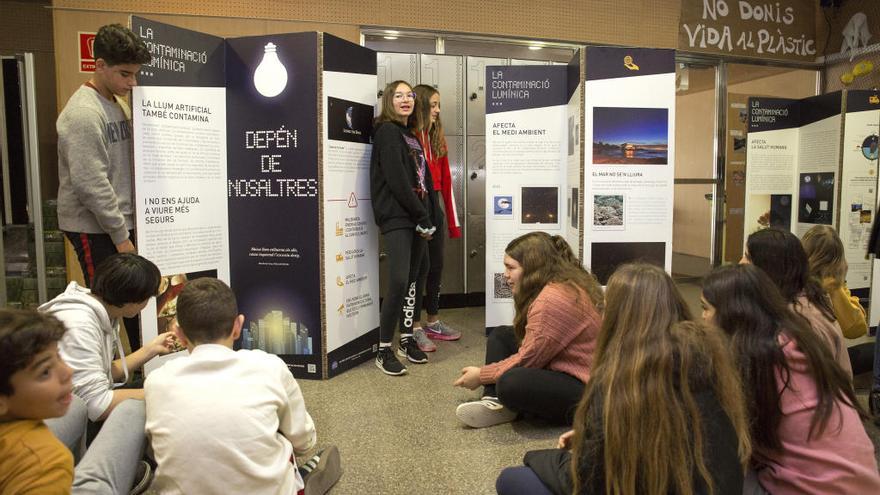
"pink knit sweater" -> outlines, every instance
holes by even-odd
[[[480,380],[482,384],[494,384],[502,374],[515,367],[541,368],[565,373],[575,377],[585,383],[589,380],[593,354],[595,350],[597,337],[601,324],[601,319],[587,294],[581,290],[576,290],[567,284],[551,283],[542,290],[529,307],[525,335],[518,352],[501,361],[483,366],[480,371]]]

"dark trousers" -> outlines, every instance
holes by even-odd
[[[412,229],[397,229],[384,234],[386,261],[388,265],[388,283],[380,312],[380,343],[389,343],[393,340],[395,326],[399,321],[401,333],[412,333],[412,326],[422,301],[422,295],[417,285],[417,278],[426,253],[426,241]]]
[[[541,418],[555,424],[571,425],[575,411],[584,391],[585,385],[578,379],[568,374],[546,369],[518,367],[505,371],[494,385],[485,385],[484,396],[496,397],[506,407],[525,415]],[[487,339],[486,364],[500,361],[516,353],[519,348],[512,326],[495,327]]]
[[[103,261],[112,255],[117,253],[116,247],[109,235],[105,234],[77,233],[64,231],[64,234],[74,247],[84,278],[87,287],[91,287],[96,267]],[[139,323],[139,317],[130,318],[124,318],[124,325],[132,351],[141,347],[141,341]],[[134,240],[134,232],[129,230],[129,238]]]
[[[439,312],[439,304],[444,256],[445,242],[447,234],[446,229],[446,221],[444,213],[438,213],[440,218],[437,224],[437,229],[432,238],[428,243],[428,259],[425,286],[426,295],[425,308],[428,315],[437,315]]]
[[[523,466],[505,468],[496,480],[496,491],[498,495],[553,495],[553,492],[545,485],[534,471],[529,467]]]

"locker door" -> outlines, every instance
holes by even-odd
[[[467,101],[466,106],[466,139],[465,148],[467,166],[465,183],[467,206],[464,222],[466,230],[465,239],[466,271],[466,289],[468,293],[485,291],[485,113],[485,98],[486,92],[485,67],[495,65],[508,65],[508,60],[503,58],[467,57],[466,62],[467,75],[466,86]]]
[[[467,156],[467,202],[468,208],[466,216],[467,232],[465,236],[466,242],[467,270],[467,292],[481,292],[485,290],[485,247],[486,243],[485,234],[485,136],[468,136],[466,152]]]
[[[419,84],[418,60],[418,55],[414,54],[377,52],[377,98],[381,98],[381,93],[386,85],[391,82],[397,80],[403,80],[413,85]],[[380,110],[378,103],[376,109],[377,115]]]
[[[536,60],[514,59],[510,59],[510,65],[550,65],[550,61]]]
[[[466,60],[467,74],[467,135],[474,135],[485,136],[485,92],[486,88],[485,75],[485,70],[486,66],[500,65],[508,65],[508,60],[503,58],[472,57],[468,56]]]
[[[464,185],[462,179],[464,172],[464,151],[463,147],[464,117],[464,83],[463,60],[461,56],[433,55],[421,55],[420,70],[420,83],[429,85],[437,89],[441,95],[441,118],[447,142],[453,194],[455,199],[459,222],[463,224],[464,200]],[[441,293],[465,293],[464,277],[465,272],[463,236],[457,239],[446,239],[444,254],[444,263]],[[447,221],[451,221],[453,212],[446,211]]]

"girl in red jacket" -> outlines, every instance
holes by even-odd
[[[447,151],[447,146],[440,118],[440,94],[433,86],[419,85],[413,88],[416,98],[416,107],[409,120],[409,126],[420,142],[430,171],[433,184],[434,205],[440,205],[438,193],[443,197],[443,210],[438,209],[435,213],[437,231],[428,242],[428,257],[423,262],[419,275],[418,286],[425,284],[427,321],[423,328],[420,322],[420,308],[416,308],[416,316],[414,323],[414,337],[420,349],[426,352],[436,351],[436,347],[429,339],[452,341],[460,339],[460,332],[450,327],[439,319],[439,301],[446,235],[442,232],[445,224],[450,239],[462,237],[452,187],[452,181]]]

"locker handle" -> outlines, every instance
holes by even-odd
[[[472,101],[475,101],[478,97],[477,93],[475,92],[474,92],[470,95],[469,99]]]
[[[388,256],[387,255],[385,252],[380,252],[379,254],[379,258],[380,262],[385,260],[384,259]]]
[[[377,98],[381,98],[383,94],[383,90],[378,90],[377,94]]]
[[[470,174],[470,179],[473,180],[477,179],[478,175],[475,171]]]
[[[469,252],[469,257],[472,258],[476,257],[479,253],[478,254],[478,250],[474,249]]]

